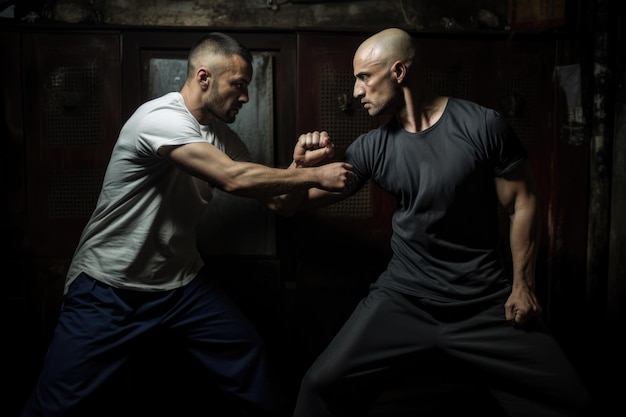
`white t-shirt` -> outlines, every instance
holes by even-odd
[[[178,288],[190,282],[204,264],[196,247],[196,226],[211,197],[211,185],[180,170],[168,159],[158,155],[157,150],[162,146],[202,142],[211,143],[235,160],[250,160],[250,154],[244,143],[225,123],[215,119],[207,126],[200,125],[187,109],[180,93],[173,92],[147,102],[140,106],[124,125],[112,153],[96,207],[82,234],[67,275],[64,292],[82,271],[97,280],[117,288],[145,291],[160,291]]]

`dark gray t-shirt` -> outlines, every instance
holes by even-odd
[[[465,100],[450,98],[439,122],[424,131],[413,134],[404,130],[393,119],[384,125],[361,136],[346,150],[345,160],[354,166],[358,178],[361,183],[371,179],[396,197],[397,208],[393,216],[391,246],[394,253],[387,268],[377,280],[378,284],[411,295],[442,301],[461,301],[493,293],[511,285],[499,251],[500,238],[497,195],[495,189],[495,178],[506,173],[527,157],[526,150],[507,122],[495,111]]]

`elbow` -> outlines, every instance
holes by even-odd
[[[282,217],[289,218],[294,217],[298,210],[293,209],[291,208],[277,207],[272,205],[268,205],[271,211],[278,215]]]
[[[292,217],[302,209],[303,202],[306,201],[308,190],[300,190],[285,194],[279,195],[269,198],[265,201],[270,210],[283,217]]]
[[[299,211],[298,205],[293,203],[294,202],[288,203],[285,201],[284,196],[278,196],[266,201],[267,207],[273,212],[278,215],[282,217],[290,218],[294,216]]]
[[[224,180],[216,186],[221,190],[225,192],[233,195],[242,196],[248,196],[250,192],[249,184],[244,183],[244,182],[239,180],[235,177]]]
[[[221,184],[217,187],[221,190],[227,193],[237,195],[241,192],[239,187],[236,184],[228,182],[228,183]]]

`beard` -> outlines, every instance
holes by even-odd
[[[218,94],[217,89],[217,85],[213,83],[209,92],[208,103],[205,108],[215,117],[224,122],[229,124],[234,122],[236,118],[236,114],[230,114],[230,108],[222,97]]]
[[[404,104],[404,97],[400,94],[395,94],[390,100],[386,101],[379,105],[371,107],[368,112],[370,116],[375,116],[379,115],[383,116],[388,115],[395,115],[399,110],[403,108]]]

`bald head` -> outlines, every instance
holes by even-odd
[[[359,100],[370,116],[381,114],[395,114],[406,113],[407,97],[423,92],[422,84],[423,80],[417,44],[409,34],[403,30],[396,28],[390,28],[379,32],[365,40],[357,49],[354,55],[353,66],[355,81],[352,95]]]
[[[412,65],[418,54],[417,45],[409,34],[402,29],[394,28],[389,28],[379,32],[367,39],[360,45],[355,53],[355,58],[386,66],[396,61],[402,61],[408,68]]]

